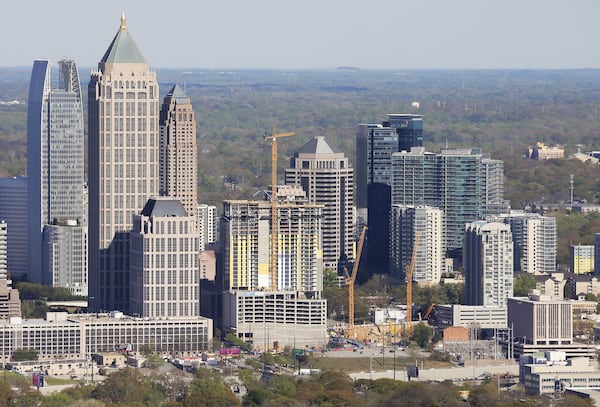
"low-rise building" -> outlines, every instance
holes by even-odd
[[[520,359],[520,382],[524,387],[525,391],[530,395],[559,395],[568,389],[600,389],[600,372],[595,367],[592,359],[585,357],[578,357],[567,360],[565,352],[545,352],[532,355],[523,355]]]
[[[190,355],[197,354],[210,347],[212,340],[212,320],[202,317],[172,318],[153,319],[149,318],[135,318],[126,316],[119,312],[108,314],[74,314],[70,315],[65,312],[48,312],[45,320],[37,319],[25,320],[17,316],[0,321],[0,359],[4,364],[10,360],[15,350],[22,349],[31,349],[36,351],[40,361],[62,359],[82,359],[91,354],[116,351],[124,345],[135,352],[147,347],[151,350],[166,355]]]
[[[538,142],[536,146],[529,147],[528,152],[529,158],[540,161],[544,160],[553,159],[560,159],[564,158],[564,148],[561,146],[548,146],[541,142]]]
[[[507,308],[500,306],[481,306],[453,304],[454,305],[438,305],[436,308],[436,317],[438,322],[443,326],[450,326],[475,327],[479,329],[507,328]]]
[[[327,341],[327,327],[326,323],[327,309],[327,301],[319,297],[309,298],[301,292],[283,291],[244,291],[232,290],[223,293],[223,326],[235,332],[240,339],[253,344],[255,348],[264,350],[275,348],[275,342],[282,350],[285,345],[299,347],[311,346],[319,347],[324,346]]]

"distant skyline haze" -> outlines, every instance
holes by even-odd
[[[107,38],[111,38],[118,28],[121,14],[125,13],[129,30],[150,66],[154,68],[297,69],[332,69],[343,65],[367,69],[547,69],[600,68],[600,54],[597,49],[600,27],[596,20],[600,12],[600,2],[592,0],[574,0],[568,3],[555,0],[509,0],[492,2],[472,0],[429,0],[425,1],[385,0],[362,1],[352,0],[306,0],[299,2],[268,0],[243,1],[233,0],[223,2],[182,0],[136,0],[93,3],[70,0],[55,0],[51,2],[9,2],[3,6],[4,21],[0,26],[3,48],[0,58],[0,66],[30,66],[34,59],[46,58],[55,61],[65,56],[76,60],[80,67],[95,67],[106,47]]]

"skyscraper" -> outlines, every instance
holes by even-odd
[[[88,91],[89,121],[89,225],[90,300],[92,308],[98,310],[118,309],[125,312],[129,312],[129,232],[132,228],[133,215],[140,212],[149,198],[159,194],[159,89],[155,72],[151,71],[126,27],[124,15],[118,31],[98,65],[98,69],[92,71]]]
[[[427,206],[399,205],[392,205],[390,220],[390,271],[393,276],[406,278],[406,271],[411,261],[415,242],[418,236],[418,243],[412,279],[420,284],[439,283],[444,266],[445,258],[445,251],[443,235],[443,212],[438,208]]]
[[[490,214],[507,213],[509,204],[503,200],[503,192],[498,185],[503,183],[503,168],[501,160],[493,160],[478,149],[444,149],[438,154],[426,152],[423,147],[417,147],[408,152],[395,153],[392,157],[392,177],[391,198],[392,204],[411,205],[428,205],[440,208],[444,212],[446,249],[451,251],[462,248],[465,224],[483,219]]]
[[[60,227],[69,222],[82,229],[80,244],[85,244],[86,237],[84,194],[84,132],[82,99],[79,78],[76,65],[73,60],[59,60],[59,76],[58,87],[53,87],[51,81],[51,62],[46,60],[36,60],[33,65],[29,93],[27,126],[28,142],[28,235],[29,267],[28,278],[32,281],[49,284],[53,283],[52,273],[48,266],[49,259],[39,254],[44,253],[43,231],[47,224]],[[87,274],[87,263],[77,263],[77,273]],[[63,257],[60,261],[66,264],[70,260]]]
[[[506,307],[508,298],[513,296],[513,243],[509,225],[496,222],[478,221],[465,225],[465,233],[463,255],[463,261],[465,281],[465,305],[499,306]]]
[[[175,85],[168,93],[164,99],[160,114],[160,194],[179,199],[189,215],[195,215],[197,203],[197,186],[198,182],[197,163],[196,122],[190,99],[181,87]]]
[[[535,274],[550,273],[556,271],[557,232],[556,219],[552,217],[544,216],[537,213],[527,213],[516,211],[512,211],[506,216],[501,216],[493,218],[510,225],[514,243],[514,271]]]
[[[271,279],[269,274],[271,233],[270,218],[271,205],[269,201],[256,201],[236,200],[224,202],[224,211],[221,221],[221,243],[223,252],[224,274],[223,288],[238,290],[259,290],[270,289]],[[300,188],[285,187],[279,186],[278,197],[279,226],[276,236],[278,249],[276,262],[277,282],[276,290],[286,290],[308,292],[320,292],[322,288],[322,245],[321,240],[322,206],[294,200],[286,201],[287,193],[305,195]]]
[[[131,312],[144,317],[184,317],[199,316],[199,241],[195,216],[188,214],[179,200],[167,197],[150,198],[141,213],[134,218],[130,252],[131,294]]]
[[[285,184],[299,186],[305,191],[309,203],[323,205],[322,229],[323,255],[324,267],[338,271],[354,258],[355,220],[353,204],[354,172],[343,153],[334,152],[322,136],[317,136],[304,145],[292,158],[290,168],[285,169]]]
[[[7,264],[9,272],[12,278],[17,277],[25,277],[28,272],[28,235],[27,231],[28,225],[27,202],[27,177],[15,177],[13,178],[0,178],[0,219],[5,220],[7,224],[7,251]]]
[[[389,215],[391,206],[392,154],[401,151],[408,151],[413,147],[423,146],[423,125],[422,116],[409,114],[387,114],[387,120],[379,124],[362,124],[358,126],[356,143],[357,155],[357,208],[368,208],[367,221],[369,229],[369,238],[367,242],[367,258],[371,273],[387,273],[389,266]]]
[[[327,301],[322,298],[322,282],[321,205],[308,204],[301,188],[289,186],[276,186],[278,190],[278,225],[274,240],[277,246],[276,271],[276,286],[273,290],[270,277],[271,205],[270,201],[225,201],[223,214],[220,226],[224,268],[223,289],[223,329],[233,329],[241,340],[252,342],[256,348],[269,349],[272,343],[277,343],[281,346],[317,346],[325,341],[323,333],[326,329]]]
[[[200,250],[205,250],[206,246],[217,241],[217,237],[219,220],[217,214],[217,210],[216,206],[204,204],[197,204],[197,216],[200,241]]]

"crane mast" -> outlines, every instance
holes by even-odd
[[[361,232],[357,249],[356,257],[353,266],[351,275],[347,282],[349,291],[349,310],[348,314],[349,330],[349,336],[354,337],[354,286],[357,273],[367,230],[367,226],[364,226]]]
[[[277,164],[278,158],[277,139],[283,137],[294,136],[295,132],[277,133],[274,128],[271,135],[265,135],[263,139],[271,141],[271,159],[272,163],[271,180],[271,239],[269,271],[270,277],[271,290],[277,290],[277,242],[279,225],[278,222],[278,210],[277,206],[278,202],[277,197]]]
[[[412,282],[415,263],[417,255],[417,251],[420,239],[420,235],[417,233],[414,240],[413,247],[412,256],[406,273],[407,283],[407,295],[406,293],[407,300],[406,331],[409,336],[412,332]]]

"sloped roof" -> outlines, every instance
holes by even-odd
[[[125,21],[125,17],[124,14],[121,18],[121,24],[119,30],[112,41],[100,62],[103,63],[146,63],[145,60],[127,29]]]
[[[332,154],[336,152],[333,150],[325,140],[324,136],[317,136],[311,140],[302,147],[298,152],[300,154]]]
[[[167,98],[174,98],[178,104],[184,104],[188,103],[188,97],[184,89],[182,89],[179,85],[175,84],[167,94]]]
[[[142,216],[153,217],[180,216],[188,216],[183,206],[179,200],[171,198],[166,199],[164,198],[150,198],[146,203],[142,211]]]

